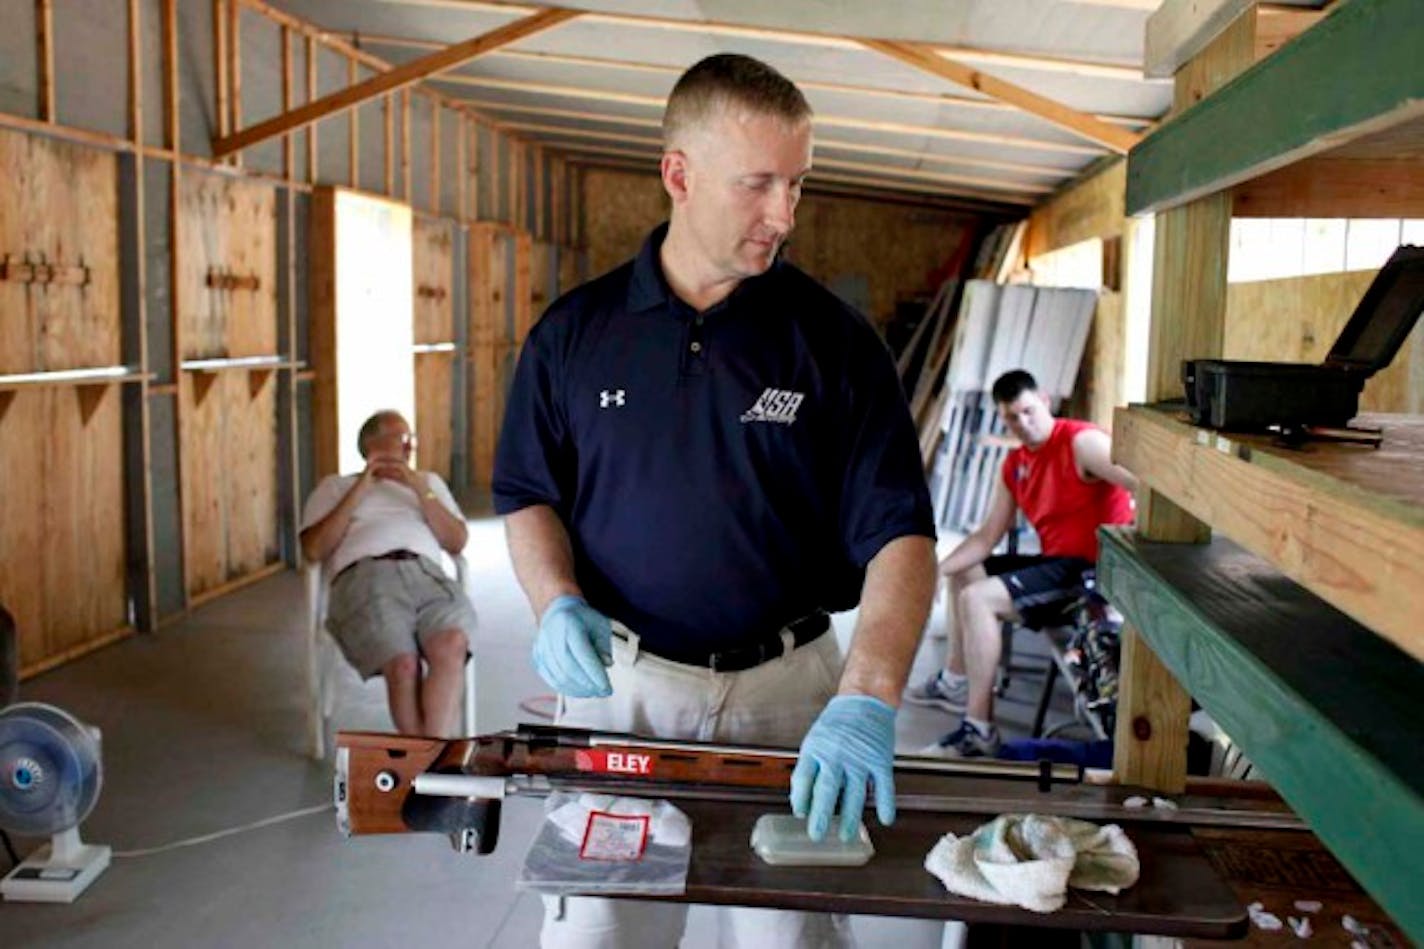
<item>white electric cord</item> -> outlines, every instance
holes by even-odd
[[[119,858],[142,857],[170,851],[175,849],[207,843],[229,836],[311,815],[334,810],[335,804],[327,803],[259,820],[251,823],[177,841],[155,847],[123,851],[112,851],[112,857]]]

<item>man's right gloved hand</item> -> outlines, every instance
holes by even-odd
[[[543,679],[560,694],[578,698],[605,697],[613,693],[605,668],[612,663],[611,644],[612,631],[609,619],[591,607],[579,596],[564,595],[555,599],[546,609],[541,619],[533,651],[533,664]]]

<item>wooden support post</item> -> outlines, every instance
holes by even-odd
[[[177,71],[178,61],[176,11],[176,0],[162,0],[161,12],[162,20],[161,34],[163,50],[162,61],[163,65],[162,88],[164,115],[164,148],[175,154],[181,149],[178,135],[179,111]]]
[[[306,97],[308,103],[317,99],[318,79],[317,47],[312,36],[308,35],[303,38],[306,64]],[[307,179],[309,183],[314,184],[318,181],[318,128],[315,122],[306,127],[308,172]]]
[[[213,27],[216,119],[219,136],[224,137],[230,132],[229,74],[228,59],[228,34],[229,22],[226,12],[228,0],[212,0],[212,19]]]
[[[294,68],[291,44],[291,30],[287,25],[281,25],[280,33],[282,70],[281,81],[281,97],[283,111],[289,110],[294,102]],[[293,135],[283,136],[282,149],[282,174],[289,182],[293,179],[295,157]]]
[[[228,125],[229,129],[237,129],[242,127],[241,83],[240,0],[227,0],[228,26],[228,59],[227,66],[229,77],[230,101],[231,116]],[[233,165],[242,166],[242,156],[239,151],[231,156]]]
[[[467,174],[469,181],[469,202],[466,218],[470,223],[478,220],[480,212],[479,193],[479,176],[481,170],[479,144],[481,125],[477,120],[473,120],[469,123],[468,132],[470,139],[468,149],[468,165]]]
[[[127,0],[127,33],[128,55],[127,85],[129,138],[138,146],[136,157],[139,167],[139,177],[142,178],[143,117],[142,100],[141,24],[138,0]]]
[[[395,111],[396,107],[393,95],[388,95],[383,98],[383,111],[384,121],[383,144],[384,189],[386,196],[395,197],[395,162],[394,149],[395,127]]]
[[[354,189],[360,189],[359,166],[359,108],[352,107],[348,112],[348,156],[349,180],[350,186]],[[358,69],[356,59],[348,58],[347,80],[350,85],[355,85],[358,80]]]
[[[455,134],[456,154],[455,165],[452,172],[455,176],[456,194],[456,204],[453,216],[462,221],[466,218],[467,194],[467,161],[466,157],[467,135],[467,118],[463,112],[455,113],[456,127]]]
[[[48,123],[56,122],[53,41],[53,21],[52,0],[36,0],[35,12],[36,26],[38,113],[41,120]]]
[[[1157,216],[1149,354],[1148,401],[1181,397],[1180,365],[1185,358],[1221,356],[1226,304],[1226,272],[1231,206],[1230,193],[1219,193],[1191,202]],[[1184,789],[1189,696],[1130,623],[1123,628],[1120,689],[1115,740],[1114,774],[1117,781],[1176,793]],[[1180,112],[1254,62],[1254,17],[1244,14],[1201,54],[1178,72],[1173,109]],[[1138,499],[1138,531],[1151,540],[1200,543],[1210,539],[1210,528],[1155,491],[1142,490]]]
[[[430,171],[430,208],[435,215],[441,214],[441,134],[442,108],[438,99],[431,98]]]
[[[402,196],[405,203],[410,203],[412,194],[411,171],[411,94],[409,88],[401,90],[401,164]]]
[[[502,163],[501,156],[503,136],[494,129],[490,129],[488,133],[489,145],[488,154],[490,159],[488,171],[490,206],[487,211],[486,216],[492,219],[498,219],[502,216],[501,209],[503,202],[501,187]]]

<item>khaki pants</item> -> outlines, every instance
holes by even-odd
[[[686,741],[715,741],[796,747],[837,688],[841,661],[833,630],[794,650],[789,631],[782,634],[787,649],[781,657],[744,672],[726,673],[671,662],[639,651],[637,635],[615,623],[612,666],[608,671],[614,694],[604,699],[560,698],[558,724]],[[582,897],[544,897],[545,915],[540,944],[547,949],[669,949],[679,942],[686,922],[688,905]],[[810,949],[836,949],[852,945],[848,918],[838,915],[722,906],[718,911],[719,944],[726,947],[806,947]]]

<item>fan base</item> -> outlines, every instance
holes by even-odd
[[[110,863],[111,847],[104,845],[87,845],[79,842],[74,830],[56,836],[53,843],[42,845],[0,882],[0,894],[6,901],[68,903],[74,901]],[[75,834],[73,841],[62,839],[70,834]],[[52,856],[57,849],[59,857]]]

